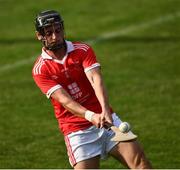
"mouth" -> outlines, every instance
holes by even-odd
[[[64,43],[60,43],[58,40],[58,42],[54,42],[49,44],[48,47],[48,49],[53,50],[61,49],[61,48],[65,46],[65,44]]]
[[[60,44],[60,42],[58,41],[57,42],[53,42],[49,44],[52,46]]]
[[[49,46],[51,47],[55,47],[60,45],[62,43],[58,42],[52,42],[54,43],[50,43]]]

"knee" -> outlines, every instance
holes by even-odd
[[[134,165],[133,166],[134,168],[132,169],[152,169],[152,167],[149,161],[146,157],[143,150],[139,150],[136,155],[133,162]]]

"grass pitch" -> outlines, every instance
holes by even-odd
[[[179,67],[180,63],[180,52],[179,48],[180,44],[180,0],[158,0],[154,1],[140,0],[116,0],[112,1],[82,0],[64,0],[60,1],[54,0],[35,1],[11,0],[1,0],[0,15],[1,25],[0,34],[0,49],[1,53],[0,62],[0,86],[1,90],[0,103],[0,168],[31,168],[35,169],[42,168],[71,168],[69,164],[64,143],[63,136],[59,133],[57,123],[50,102],[41,93],[34,83],[31,76],[31,71],[35,57],[41,52],[41,46],[39,42],[35,40],[34,31],[34,20],[35,14],[41,10],[48,9],[54,9],[60,11],[64,18],[67,39],[89,42],[93,47],[102,66],[102,71],[109,95],[111,104],[116,112],[120,115],[122,119],[130,122],[135,133],[139,134],[139,140],[143,147],[154,168],[169,169],[180,168],[179,152],[180,148],[179,128],[180,114],[180,107],[179,103],[180,99],[180,71]],[[124,168],[121,164],[109,157],[108,161],[101,161],[101,168]]]

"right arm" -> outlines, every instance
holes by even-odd
[[[92,112],[87,110],[87,109],[74,100],[72,98],[64,88],[56,82],[57,81],[52,80],[47,71],[45,64],[43,66],[43,60],[42,62],[41,57],[36,63],[32,71],[33,76],[34,80],[43,93],[49,98],[51,97],[52,98],[59,102],[63,107],[72,113],[77,116],[82,117],[93,123],[95,126],[100,127],[101,122],[100,115],[101,114],[94,113],[94,111],[92,116]]]
[[[77,102],[71,98],[71,96],[62,88],[60,88],[58,89],[51,94],[51,97],[63,105],[64,109],[65,108],[72,113],[77,116],[81,117],[86,118],[85,114],[86,114],[88,110]],[[96,126],[99,128],[101,123],[101,118],[100,114],[95,113],[92,117],[92,118],[91,122]]]

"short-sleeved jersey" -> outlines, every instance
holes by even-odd
[[[90,83],[86,76],[86,72],[101,65],[96,61],[96,57],[92,49],[89,45],[83,43],[66,41],[67,48],[67,52],[62,60],[58,60],[54,59],[46,53],[45,49],[42,47],[42,54],[38,58],[34,65],[32,72],[33,77],[37,85],[46,96],[51,99],[52,104],[54,108],[55,115],[58,120],[60,129],[65,135],[75,131],[84,129],[90,127],[92,124],[85,119],[77,116],[73,114],[67,110],[58,102],[55,99],[51,98],[51,94],[56,90],[60,88],[64,88],[70,95],[73,99],[89,110],[93,111],[97,113],[101,113],[101,108],[100,104]]]

